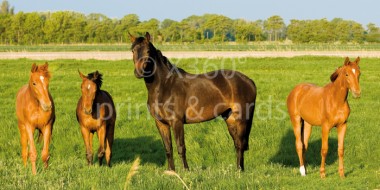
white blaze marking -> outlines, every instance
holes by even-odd
[[[88,88],[88,91],[90,89],[91,85],[89,84],[87,88]]]
[[[354,69],[352,69],[352,70],[355,75],[356,70]]]
[[[44,82],[44,78],[41,74],[40,79],[43,84]]]
[[[300,169],[301,176],[306,176],[306,171],[304,166],[301,166]]]

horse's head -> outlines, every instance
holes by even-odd
[[[156,50],[152,43],[150,41],[151,38],[149,33],[147,31],[145,37],[140,37],[136,38],[130,34],[129,33],[132,44],[132,48],[133,58],[135,68],[134,72],[136,77],[138,78],[149,77],[153,75],[154,73],[155,58]]]
[[[102,74],[101,74],[97,71],[90,73],[87,76],[83,75],[78,69],[79,74],[82,79],[81,89],[82,93],[82,102],[81,102],[83,109],[86,114],[90,114],[92,113],[93,103],[97,92],[99,91],[102,84]]]
[[[356,57],[358,58],[353,62],[350,61],[348,57],[344,60],[344,65],[338,69],[335,73],[331,75],[331,80],[334,81],[338,76],[340,74],[345,77],[344,80],[347,87],[351,92],[354,98],[359,98],[361,95],[361,90],[359,82],[360,74],[361,74],[359,65],[360,59],[360,57]]]
[[[31,73],[29,82],[29,86],[34,96],[35,96],[44,112],[45,111],[50,111],[52,107],[52,103],[49,94],[48,88],[49,86],[50,74],[48,70],[48,62],[43,65],[39,65],[39,66],[34,63],[31,69]]]

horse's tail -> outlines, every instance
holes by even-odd
[[[252,83],[253,93],[252,95],[254,96],[252,101],[249,106],[249,111],[248,115],[249,117],[246,124],[246,129],[245,138],[244,136],[245,143],[243,144],[243,148],[244,150],[248,150],[249,148],[249,137],[252,126],[254,115],[255,108],[256,104],[256,100],[257,90],[256,86],[253,80],[250,79],[251,83]]]

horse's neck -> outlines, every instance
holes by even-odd
[[[167,64],[162,62],[161,58],[157,57],[156,56],[155,62],[156,60],[156,64],[154,68],[153,67],[153,72],[154,72],[152,76],[144,78],[146,85],[150,94],[156,91],[157,91],[157,89],[164,85],[165,85],[166,81],[167,81],[174,76],[170,74],[170,68],[166,65]]]
[[[27,94],[24,96],[29,96],[30,100],[31,100],[30,102],[36,105],[40,104],[39,103],[39,102],[34,93],[31,86],[29,85],[31,84],[28,84],[27,89]]]
[[[343,76],[338,76],[338,77],[335,81],[330,83],[328,86],[329,90],[332,94],[332,97],[337,100],[337,103],[343,104],[347,102],[348,89],[345,83]]]

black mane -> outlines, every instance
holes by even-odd
[[[92,81],[96,84],[97,88],[97,90],[100,90],[100,88],[102,84],[102,74],[97,71],[90,73],[87,75],[87,79],[91,80]]]

